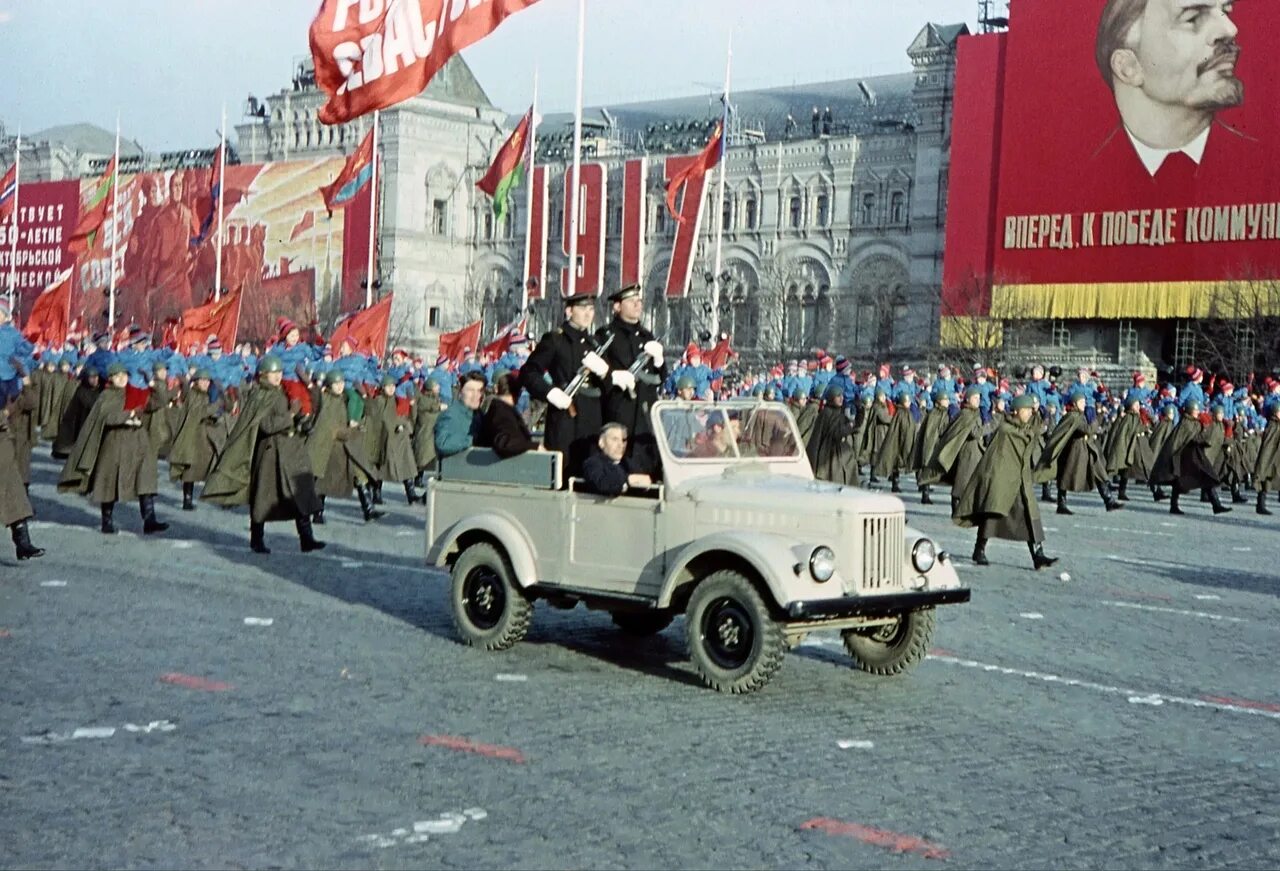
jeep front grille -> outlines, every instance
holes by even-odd
[[[901,514],[866,516],[862,517],[862,558],[861,591],[868,593],[900,590],[903,586],[903,567],[905,556],[905,517]]]

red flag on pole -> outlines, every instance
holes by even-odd
[[[239,288],[223,296],[217,301],[211,301],[201,306],[185,311],[182,316],[178,336],[178,348],[183,349],[196,345],[202,345],[210,335],[216,335],[224,348],[231,348],[235,346],[241,311],[243,290]]]
[[[374,355],[380,357],[385,354],[388,337],[393,294],[389,294],[371,307],[355,313],[339,324],[329,338],[329,343],[336,352],[345,340],[351,343],[354,352]]]
[[[488,361],[496,360],[508,352],[515,337],[524,334],[527,324],[527,319],[521,318],[507,325],[498,335],[494,341],[484,346],[481,352],[481,356]]]
[[[726,337],[720,340],[706,355],[705,364],[714,370],[719,369],[724,369],[729,360],[738,356],[737,352],[733,350],[730,337]]]
[[[70,313],[73,278],[73,269],[67,269],[57,276],[52,284],[43,291],[35,301],[23,331],[24,336],[33,343],[41,343],[48,347],[59,347],[66,341],[70,330]]]
[[[690,179],[702,177],[718,164],[723,152],[723,122],[718,122],[707,145],[695,161],[691,162],[687,167],[676,174],[668,183],[666,201],[668,209],[678,223],[684,221],[675,204],[680,192]]]
[[[298,240],[302,234],[311,229],[315,226],[314,213],[312,210],[308,210],[304,215],[300,222],[294,227],[291,233],[290,241],[294,242]]]
[[[451,362],[457,363],[464,359],[468,351],[477,351],[481,337],[482,321],[478,320],[456,332],[443,334],[439,337],[439,348],[438,355],[446,358]]]
[[[336,209],[348,205],[356,195],[372,179],[374,152],[374,131],[371,129],[356,150],[348,158],[343,168],[332,183],[319,189],[329,215]]]
[[[330,97],[320,109],[317,117],[324,124],[341,124],[378,109],[387,108],[421,93],[452,56],[492,33],[506,18],[535,4],[538,0],[403,0],[388,3],[383,0],[323,0],[309,32],[317,85]]]
[[[17,163],[15,162],[0,180],[0,224],[4,223],[13,211],[17,203],[17,190],[18,186]]]
[[[91,192],[88,201],[82,204],[79,221],[68,242],[68,251],[75,257],[87,252],[93,247],[98,232],[105,221],[112,204],[112,190],[116,182],[117,170],[116,160],[114,156],[109,162],[103,174]]]

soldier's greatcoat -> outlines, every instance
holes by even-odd
[[[974,472],[957,496],[952,520],[961,527],[978,527],[980,538],[1040,543],[1045,539],[1035,492],[1036,479],[1033,470],[1035,436],[1039,421],[1034,418],[1025,425],[1011,418],[999,428]]]
[[[851,438],[854,428],[842,407],[826,406],[819,411],[807,444],[807,453],[816,478],[843,485],[856,486],[858,482],[858,466],[855,450]]]
[[[1129,479],[1143,481],[1148,479],[1154,459],[1141,416],[1126,411],[1112,425],[1105,438],[1103,452],[1108,476],[1122,475]]]
[[[307,451],[312,469],[318,471],[317,490],[321,496],[336,498],[349,498],[355,485],[363,486],[376,476],[364,450],[365,434],[363,428],[350,426],[352,412],[356,410],[345,395],[340,397],[327,391],[320,396],[313,424],[307,436]]]
[[[921,483],[932,484],[941,481],[951,485],[954,497],[967,483],[981,460],[986,448],[981,417],[978,410],[965,407],[947,426],[939,440]]]
[[[0,409],[0,526],[8,526],[32,518],[33,512],[23,482],[18,473],[13,434],[10,428],[7,413]]]
[[[73,394],[61,418],[52,451],[53,458],[66,459],[72,450],[87,419],[101,392],[99,388],[90,386],[86,378],[82,377],[76,384]]]
[[[1153,468],[1152,483],[1161,484],[1176,484],[1184,492],[1215,487],[1219,482],[1219,478],[1205,451],[1208,435],[1198,418],[1190,415],[1185,415],[1177,427],[1165,442]]]
[[[441,403],[438,397],[427,392],[419,395],[415,404],[413,423],[414,430],[412,439],[415,462],[419,472],[425,471],[433,467],[436,457],[434,442],[434,431],[435,423],[441,412]]]
[[[928,468],[943,434],[951,421],[948,408],[936,405],[925,417],[917,432],[911,453],[909,465],[917,474],[918,481],[922,484],[928,483]]]
[[[208,395],[193,386],[188,392],[180,409],[182,416],[179,420],[169,453],[170,480],[186,483],[204,482],[226,443],[227,433],[222,396],[211,402]]]
[[[1056,479],[1059,490],[1063,492],[1089,492],[1107,480],[1108,476],[1097,434],[1097,425],[1089,423],[1084,415],[1073,408],[1061,420],[1049,436],[1036,468],[1047,478],[1050,471]]]
[[[1264,431],[1258,448],[1257,459],[1253,470],[1254,485],[1259,492],[1267,492],[1280,487],[1280,422],[1272,418]]]
[[[378,480],[402,482],[415,478],[418,472],[412,445],[412,417],[398,415],[395,398],[380,393],[366,402],[364,420],[368,433],[369,460],[376,469]]]
[[[60,491],[81,493],[97,504],[129,501],[158,492],[157,458],[138,416],[124,410],[125,391],[108,386],[99,396],[87,418],[64,466],[58,485]]]

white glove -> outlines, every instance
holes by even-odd
[[[654,368],[659,369],[663,366],[664,356],[664,349],[661,343],[655,340],[652,340],[645,343],[642,349],[644,353],[652,359]]]
[[[553,387],[547,394],[547,402],[558,409],[563,411],[568,409],[572,403],[571,398],[561,389],[557,387]]]
[[[608,364],[594,351],[587,353],[583,358],[582,365],[599,378],[604,378],[609,370]]]
[[[611,374],[611,378],[613,386],[623,390],[634,391],[636,384],[635,377],[629,370],[614,370]]]

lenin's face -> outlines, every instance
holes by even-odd
[[[1243,103],[1244,86],[1234,73],[1240,50],[1236,38],[1239,31],[1231,18],[1235,0],[1149,0],[1145,13],[1131,32],[1129,46],[1136,56],[1138,84],[1147,97],[1157,103],[1191,109],[1213,110],[1235,107]]]

